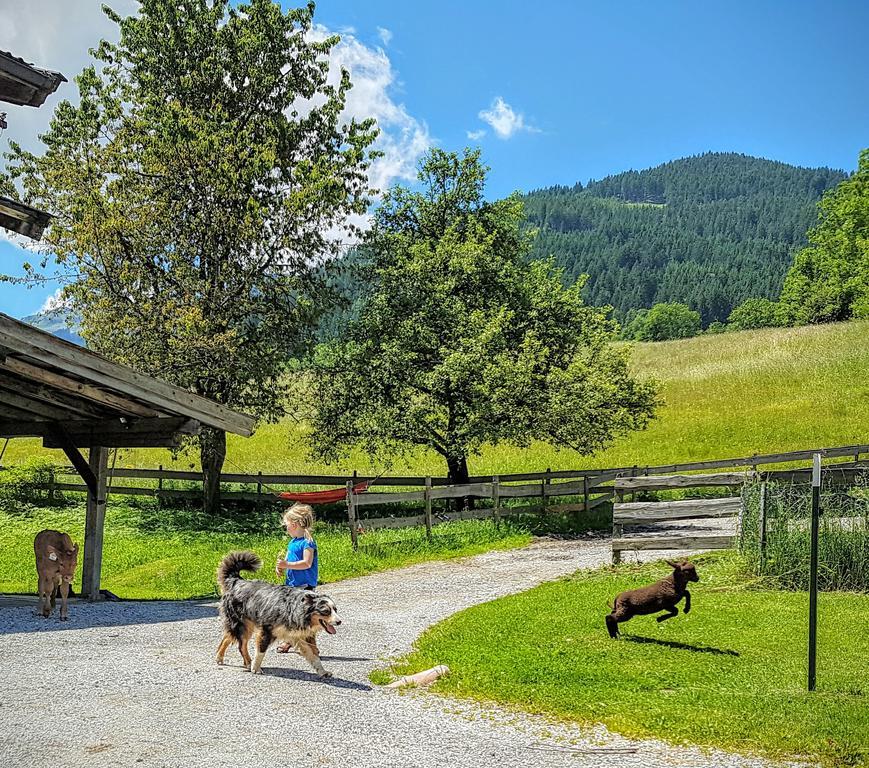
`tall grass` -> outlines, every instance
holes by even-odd
[[[621,438],[605,451],[586,457],[538,442],[523,450],[509,446],[487,446],[469,461],[473,474],[498,474],[538,470],[663,464],[865,442],[869,420],[869,386],[864,372],[869,369],[868,320],[817,326],[737,332],[676,341],[635,344],[632,353],[632,370],[638,375],[659,380],[664,404],[649,429]],[[358,449],[336,465],[327,465],[308,456],[308,427],[291,417],[278,424],[260,426],[253,438],[228,437],[227,472],[341,474],[350,472],[445,475],[447,470],[440,456],[417,449],[388,466],[373,462]],[[121,450],[117,459],[118,467],[198,468],[198,457],[191,454],[174,456],[166,449]],[[57,463],[68,463],[62,452],[42,449],[38,440],[13,439],[2,462],[13,465],[34,454],[54,456]]]
[[[806,590],[809,586],[811,510],[811,487],[806,484],[785,484],[767,483],[764,491],[760,483],[753,483],[744,488],[745,507],[741,527],[741,548],[752,571],[780,588],[791,590]],[[825,482],[822,486],[820,503],[821,511],[818,542],[818,589],[869,592],[869,473],[857,478],[854,485],[847,486]],[[765,545],[761,544],[761,493],[765,495],[766,538]]]

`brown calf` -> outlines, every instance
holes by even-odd
[[[48,618],[55,605],[58,591],[61,597],[60,621],[68,620],[67,598],[77,565],[78,545],[73,543],[68,534],[53,530],[45,529],[36,535],[34,546],[38,576],[38,590],[42,615]]]
[[[678,615],[676,604],[685,599],[684,613],[689,613],[691,606],[691,596],[686,583],[699,581],[695,566],[689,561],[674,562],[667,560],[673,571],[670,575],[652,585],[620,593],[615,599],[613,610],[606,618],[606,624],[610,637],[614,639],[619,637],[618,624],[627,621],[636,615],[645,615],[662,611],[667,613],[657,617],[658,623]]]

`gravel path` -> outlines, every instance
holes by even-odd
[[[498,708],[461,703],[423,692],[404,694],[371,687],[367,674],[389,656],[407,651],[423,629],[458,610],[585,568],[594,568],[610,560],[608,539],[584,541],[539,540],[522,550],[489,553],[457,561],[428,563],[338,583],[323,589],[336,600],[344,621],[337,637],[320,636],[324,665],[335,674],[334,680],[318,681],[298,655],[267,654],[262,677],[243,671],[237,649],[227,653],[228,666],[218,667],[212,662],[220,634],[215,602],[72,604],[68,623],[34,616],[32,606],[0,609],[0,763],[7,768],[30,766],[207,766],[211,768],[276,765],[367,767],[471,768],[619,766],[717,768],[765,765],[760,760],[624,739],[601,728],[555,725],[543,719]]]

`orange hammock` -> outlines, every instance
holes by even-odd
[[[283,500],[312,504],[324,504],[340,502],[346,498],[346,488],[339,488],[320,491],[308,492],[279,492],[274,494],[279,498]],[[358,494],[366,492],[372,481],[366,481],[355,485],[354,484],[352,492]]]

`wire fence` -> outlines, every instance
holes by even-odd
[[[806,590],[809,586],[811,510],[811,486],[805,482],[756,481],[747,483],[743,488],[743,511],[740,527],[740,547],[754,573],[783,589]],[[819,546],[818,588],[825,591],[835,590],[869,592],[869,469],[846,473],[829,470],[822,471]]]

